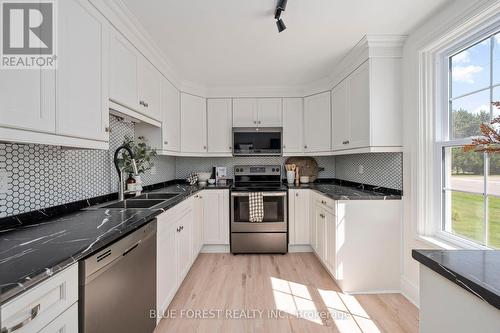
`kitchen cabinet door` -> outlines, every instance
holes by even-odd
[[[37,333],[65,333],[78,332],[78,303],[74,303],[73,305],[61,314],[55,319],[41,330]]]
[[[257,102],[256,99],[250,98],[240,98],[236,99],[233,99],[233,127],[254,127],[258,126]]]
[[[204,210],[204,204],[203,200],[204,196],[204,192],[202,192],[193,196],[191,200],[193,201],[193,258],[193,262],[195,261],[198,255],[201,250],[203,243],[203,232]]]
[[[336,220],[334,214],[327,211],[324,212],[325,218],[325,261],[326,265],[329,269],[333,276],[336,277]]]
[[[139,110],[138,85],[138,53],[134,46],[127,41],[120,33],[116,31],[112,35],[110,39],[109,80],[109,99],[119,104],[134,110]]]
[[[317,225],[319,217],[319,215],[321,212],[321,207],[313,202],[315,201],[311,199],[310,204],[312,205],[311,208],[310,221],[311,225],[310,234],[311,242],[311,246],[314,252],[318,253],[318,246],[317,229]]]
[[[203,200],[203,207],[204,212],[203,217],[203,243],[213,245],[224,245],[229,244],[229,190],[208,190],[202,192]]]
[[[232,152],[232,103],[231,99],[207,99],[207,113],[208,153],[223,153],[230,155]]]
[[[107,65],[107,48],[108,30],[100,13],[89,3],[73,0],[60,2],[58,11],[59,19],[59,41],[58,68],[56,72],[57,120],[56,133],[72,137],[104,141],[108,140],[108,131],[109,112],[107,106],[107,83],[106,79]]]
[[[308,190],[294,190],[290,192],[290,208],[289,206],[290,215],[289,219],[290,223],[290,243],[296,245],[311,245],[310,232],[311,227],[309,222],[310,218],[310,196]]]
[[[55,94],[50,95],[45,93],[44,84],[44,79],[52,78],[52,86],[54,83],[54,71],[28,70],[2,70],[0,77],[0,102],[2,106],[0,109],[0,127],[6,127],[48,133],[55,133]],[[2,137],[1,139],[7,139]]]
[[[178,281],[183,281],[189,270],[192,264],[193,235],[193,230],[192,232],[194,218],[193,209],[187,209],[180,218],[177,225],[179,229],[176,229],[176,243],[178,254]]]
[[[162,130],[163,142],[163,149],[167,151],[176,152],[180,152],[181,146],[180,142],[181,138],[180,127],[181,123],[180,106],[180,93],[167,79],[163,78],[162,81],[162,96],[161,105],[163,116]]]
[[[304,98],[304,150],[306,153],[325,152],[330,151],[331,141],[331,119],[330,92],[325,92]]]
[[[206,132],[206,126],[207,122],[206,113],[206,100],[200,97],[184,93],[181,93],[181,151],[184,153],[204,153],[207,151]]]
[[[283,153],[299,153],[303,152],[303,98],[283,98]]]
[[[365,147],[370,146],[370,109],[369,66],[369,62],[367,61],[354,72],[351,75],[348,79],[349,85],[349,111],[350,116],[349,125],[350,137],[348,146],[351,148]]]
[[[157,120],[161,120],[161,111],[160,107],[161,91],[161,82],[162,76],[158,70],[144,57],[140,57],[139,62],[138,80],[139,84],[139,111],[147,116]]]
[[[317,248],[316,252],[323,262],[325,261],[325,251],[326,247],[325,240],[326,240],[325,233],[325,225],[326,217],[325,213],[326,213],[324,209],[318,209],[317,211],[316,222],[316,238]]]
[[[348,87],[347,80],[344,80],[335,87],[332,91],[332,147],[333,151],[347,149],[350,138],[350,114],[349,110]]]
[[[178,279],[178,250],[176,241],[178,224],[175,220],[175,217],[168,212],[158,216],[157,227],[157,311],[165,311],[175,294],[180,283]]]
[[[259,127],[282,127],[282,98],[258,98],[257,101],[257,123]]]

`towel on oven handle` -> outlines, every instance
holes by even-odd
[[[250,222],[262,222],[264,218],[264,212],[263,193],[261,192],[250,192],[249,195],[249,218]]]

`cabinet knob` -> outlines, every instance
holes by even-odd
[[[164,141],[164,144],[167,145],[168,145],[168,141]]]
[[[112,132],[111,131],[110,127],[108,126],[105,127],[105,132],[108,133]]]
[[[145,106],[145,102],[141,100],[139,103],[141,106]]]
[[[149,107],[149,104],[147,103],[145,103],[145,107]]]
[[[284,150],[286,147],[284,144],[283,146]]]
[[[254,124],[257,124],[257,121],[253,121]]]
[[[296,193],[296,197],[300,196],[298,195],[300,194]]]
[[[349,144],[349,140],[345,140],[347,141],[343,141],[342,144],[345,144],[343,145],[348,144]]]
[[[309,147],[306,145],[304,145],[304,148],[307,149]]]
[[[231,146],[227,147],[230,149],[228,150],[232,150],[232,147]]]
[[[203,149],[206,150],[207,148],[207,146],[203,146]]]
[[[261,121],[258,121],[258,124],[261,124]]]

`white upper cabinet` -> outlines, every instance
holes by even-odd
[[[304,151],[303,144],[303,98],[283,98],[283,153],[301,153]]]
[[[103,19],[97,10],[87,3],[72,0],[59,2],[58,12],[59,16],[59,36],[60,42],[58,60],[58,68],[56,72],[57,120],[56,133],[69,136],[87,139],[108,141],[108,130],[107,88],[107,53],[107,49],[108,31],[103,23]]]
[[[240,98],[236,99],[233,99],[233,127],[254,127],[258,126],[258,122],[257,103],[256,99],[248,98]]]
[[[110,39],[110,62],[109,95],[109,99],[119,104],[137,111],[139,105],[138,72],[138,53],[134,46],[130,43],[118,32],[114,32]]]
[[[161,94],[161,84],[162,76],[150,62],[145,57],[140,57],[138,74],[139,86],[139,110],[144,114],[156,120],[161,120],[161,110],[160,106]]]
[[[332,90],[332,149],[337,150],[344,149],[349,142],[350,130],[350,119],[348,93],[348,86],[347,81],[343,81]]]
[[[231,99],[207,99],[207,122],[208,144],[208,152],[216,154],[225,154],[230,155],[232,151],[232,103]]]
[[[313,153],[329,152],[331,148],[331,117],[330,92],[324,92],[322,93],[310,96],[304,98],[304,150],[306,153],[315,152]]]
[[[207,124],[206,99],[196,96],[184,93],[181,93],[181,151],[184,153],[207,153],[207,136],[206,134]]]
[[[282,98],[261,98],[257,100],[257,112],[258,118],[257,122],[259,127],[282,127]]]
[[[233,127],[282,127],[282,102],[281,98],[239,98],[233,100]]]
[[[350,133],[347,145],[352,148],[366,147],[370,145],[370,100],[369,77],[369,69],[368,62],[365,63],[352,73],[348,80],[349,90],[349,111],[350,117],[348,125],[347,123]]]
[[[161,107],[163,116],[162,128],[163,146],[164,150],[172,152],[180,152],[181,147],[180,140],[181,139],[180,128],[181,121],[180,116],[180,92],[167,80],[163,78],[162,81]]]

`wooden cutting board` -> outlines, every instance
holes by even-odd
[[[310,182],[314,182],[317,178],[319,169],[317,162],[313,157],[289,157],[285,162],[285,164],[295,164],[299,169],[299,176],[310,176]]]

